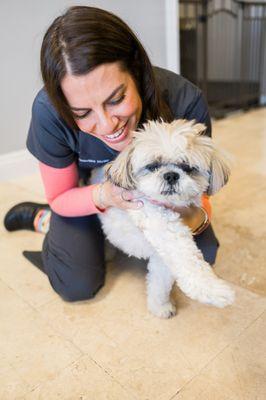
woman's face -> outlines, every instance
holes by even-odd
[[[137,88],[133,79],[129,73],[122,70],[119,63],[101,64],[86,75],[77,76],[66,74],[61,83],[61,87],[71,109],[76,123],[81,130],[100,139],[113,149],[120,151],[124,149],[130,142],[132,138],[132,133],[136,128],[140,119],[142,111],[142,103]]]

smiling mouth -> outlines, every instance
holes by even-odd
[[[113,142],[119,140],[121,140],[124,135],[125,137],[124,133],[127,123],[125,125],[113,134],[109,135],[105,135],[104,138],[108,141]]]

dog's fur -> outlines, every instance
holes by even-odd
[[[100,217],[104,231],[110,242],[129,255],[148,260],[147,288],[148,308],[154,315],[165,318],[175,315],[177,309],[170,301],[170,293],[174,282],[190,298],[219,307],[223,307],[232,303],[234,299],[234,292],[225,282],[217,277],[208,263],[204,261],[202,254],[195,244],[190,229],[183,224],[179,214],[164,205],[181,207],[193,205],[200,206],[203,192],[213,196],[227,181],[231,172],[220,150],[216,147],[211,139],[203,134],[206,128],[203,124],[196,123],[193,121],[177,120],[169,124],[162,121],[146,123],[142,130],[134,133],[134,139],[118,156],[114,161],[107,165],[106,175],[114,184],[129,190],[136,190],[142,193],[143,208],[135,210],[125,210],[114,208],[108,208]]]

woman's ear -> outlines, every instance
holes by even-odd
[[[128,190],[132,190],[136,189],[136,184],[133,173],[132,162],[133,147],[130,143],[117,157],[115,160],[107,164],[105,168],[105,174],[107,179],[117,186],[121,187]]]

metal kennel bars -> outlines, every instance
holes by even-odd
[[[229,111],[240,108],[247,108],[252,105],[259,104],[266,104],[266,0],[254,1],[250,0],[179,0],[180,30],[181,74],[202,88],[207,98],[212,116],[217,117],[222,116]]]

